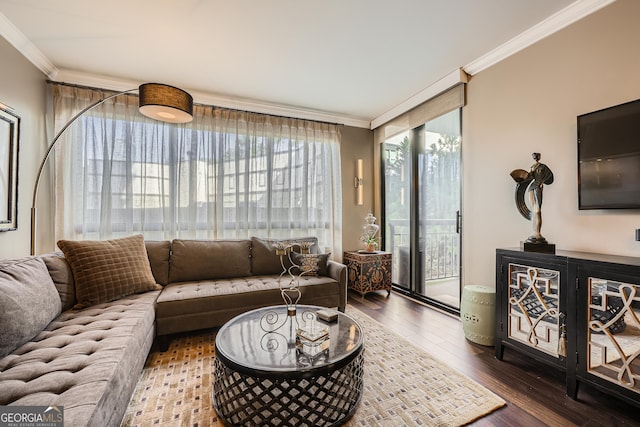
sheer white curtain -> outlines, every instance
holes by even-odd
[[[341,242],[340,126],[330,124],[196,105],[193,122],[186,125],[171,125],[147,119],[137,112],[137,95],[121,95],[88,112],[65,132],[55,151],[55,239],[105,239],[141,233],[149,240],[181,238],[194,239],[265,237],[317,236],[321,247],[338,256],[342,253]],[[56,129],[84,107],[106,96],[111,92],[51,83],[54,105],[54,125]]]

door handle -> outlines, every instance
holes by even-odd
[[[457,211],[456,212],[456,233],[459,234],[460,234],[461,226],[461,215],[459,210]]]

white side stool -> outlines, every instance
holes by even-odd
[[[460,315],[464,333],[468,340],[481,345],[490,346],[494,346],[495,324],[495,289],[484,286],[476,285],[468,285],[463,288],[460,310]]]

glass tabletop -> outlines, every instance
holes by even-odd
[[[283,305],[261,308],[244,313],[232,319],[220,328],[216,336],[216,355],[225,365],[244,374],[298,378],[341,368],[355,358],[363,350],[363,336],[361,328],[356,321],[343,313],[337,312],[337,320],[333,322],[326,322],[314,317],[316,312],[324,307],[297,305],[296,316],[287,315],[287,307]],[[296,339],[297,333],[301,329],[308,332],[301,334],[309,339]],[[325,329],[328,335],[322,336]]]

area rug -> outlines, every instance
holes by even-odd
[[[364,391],[359,407],[346,426],[459,426],[467,424],[505,405],[505,401],[479,384],[441,362],[388,329],[378,322],[349,305],[346,312],[359,323],[364,331],[365,341],[365,360]],[[213,379],[215,329],[195,334],[186,335],[173,340],[168,352],[152,352],[149,357],[123,420],[122,426],[223,426],[213,408],[211,395]]]

